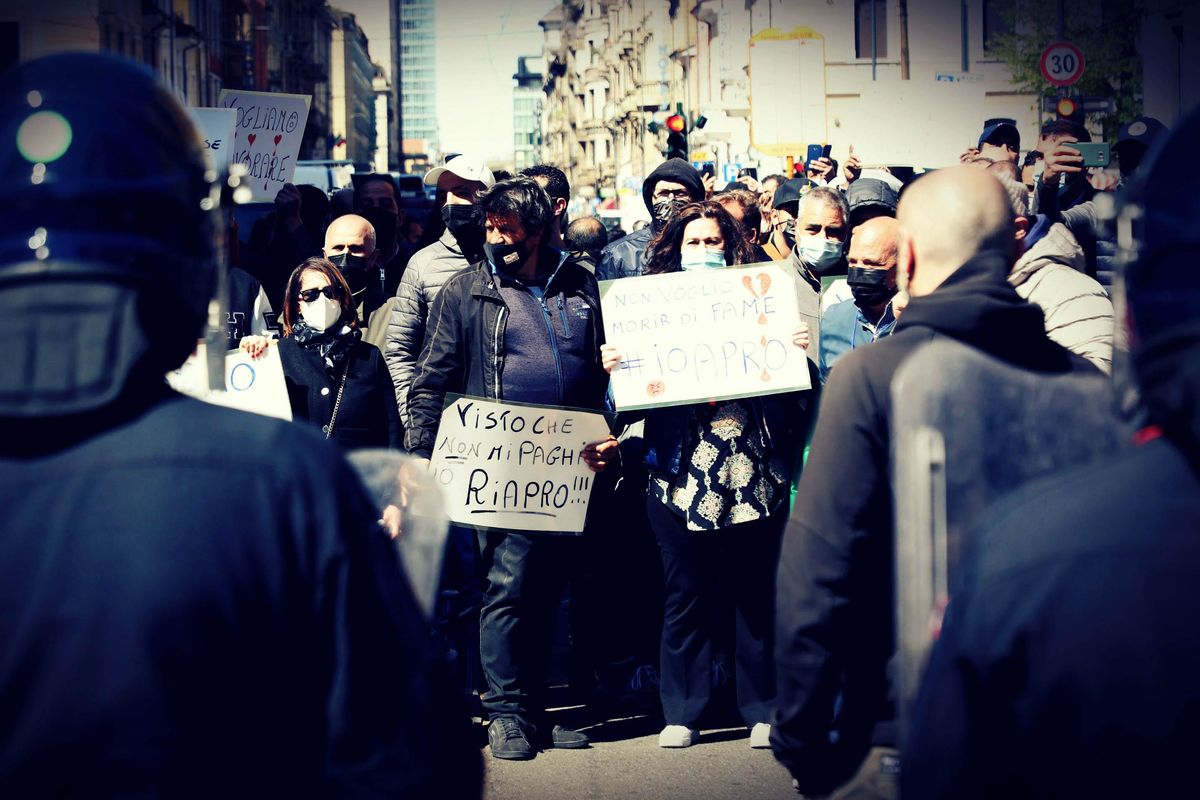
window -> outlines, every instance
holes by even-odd
[[[872,58],[872,11],[874,11],[875,57],[880,58],[887,58],[887,0],[855,0],[855,58]]]
[[[982,0],[983,44],[984,51],[988,51],[995,38],[1001,36],[1013,33],[1016,7],[1015,0]]]

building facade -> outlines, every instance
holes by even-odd
[[[739,166],[755,166],[760,175],[785,171],[789,159],[803,161],[808,143],[830,143],[836,160],[844,163],[851,145],[863,163],[933,167],[955,162],[992,116],[1016,119],[1026,151],[1034,144],[1042,116],[1037,96],[1016,91],[1008,67],[987,49],[994,37],[1011,29],[1003,0],[827,0],[820,3],[768,0],[563,0],[541,19],[546,60],[543,161],[561,166],[583,197],[595,200],[615,196],[640,208],[640,181],[663,160],[666,132],[659,127],[669,114],[682,113],[688,121],[691,160],[714,163],[718,186],[733,178]],[[1182,0],[1152,0],[1141,33],[1146,111],[1167,121],[1197,103],[1197,79],[1184,79],[1200,50],[1186,46],[1196,40],[1200,7]],[[904,120],[904,137],[895,136],[894,120]]]
[[[329,156],[329,65],[333,18],[323,0],[38,0],[11,0],[0,5],[0,68],[55,52],[74,51],[111,52],[149,65],[184,104],[195,107],[216,106],[223,88],[310,94],[312,101],[300,158],[325,158]]]
[[[515,83],[513,91],[514,170],[518,171],[541,162],[543,90],[542,58],[533,56],[520,56],[518,60],[517,72],[513,76]]]
[[[330,124],[334,144],[330,152],[333,159],[352,161],[369,171],[374,163],[376,130],[374,81],[376,72],[369,54],[367,37],[358,26],[354,15],[334,8],[335,27],[332,36],[329,66],[330,98]]]
[[[394,31],[393,40],[396,52],[392,73],[397,93],[399,147],[396,152],[404,154],[398,167],[401,172],[422,172],[436,159],[438,150],[436,58],[436,10],[434,0],[394,0],[392,19]]]

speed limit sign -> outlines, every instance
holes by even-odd
[[[1051,43],[1043,50],[1040,60],[1040,70],[1043,77],[1054,86],[1059,87],[1069,86],[1079,81],[1082,75],[1085,63],[1083,54],[1079,47],[1070,42],[1061,41]]]

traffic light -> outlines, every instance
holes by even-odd
[[[1092,100],[1105,100],[1105,98],[1084,98],[1077,96],[1061,96],[1059,97],[1045,97],[1043,101],[1043,110],[1048,113],[1053,113],[1059,119],[1069,119],[1083,123],[1085,111],[1095,113],[1103,110],[1104,103],[1098,105]],[[1096,106],[1090,109],[1089,105]]]
[[[1074,119],[1080,114],[1081,106],[1076,97],[1061,97],[1057,102],[1055,108],[1055,112],[1060,119]]]
[[[687,135],[687,123],[685,117],[681,114],[675,114],[668,117],[665,121],[665,127],[669,131],[664,152],[666,159],[677,158],[689,160],[689,149]]]

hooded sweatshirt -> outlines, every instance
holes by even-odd
[[[598,281],[642,275],[644,251],[656,232],[653,225],[648,226],[619,239],[604,248],[596,275]],[[662,180],[680,183],[688,189],[693,203],[705,198],[705,188],[699,172],[688,162],[678,158],[672,158],[657,167],[643,182],[642,196],[648,210],[653,214],[653,194],[655,186]]]
[[[893,535],[889,461],[892,378],[905,358],[927,342],[948,336],[1013,365],[1038,372],[1059,373],[1091,367],[1046,337],[1040,308],[1022,300],[1005,280],[1010,265],[1004,254],[983,252],[961,267],[930,295],[912,299],[891,336],[844,355],[824,388],[818,421],[784,540],[777,580],[777,719],[771,735],[776,755],[799,781],[802,794],[826,794],[849,777],[872,743],[895,746],[894,713],[886,666],[894,652]],[[829,726],[840,691],[837,743],[830,743]]]

